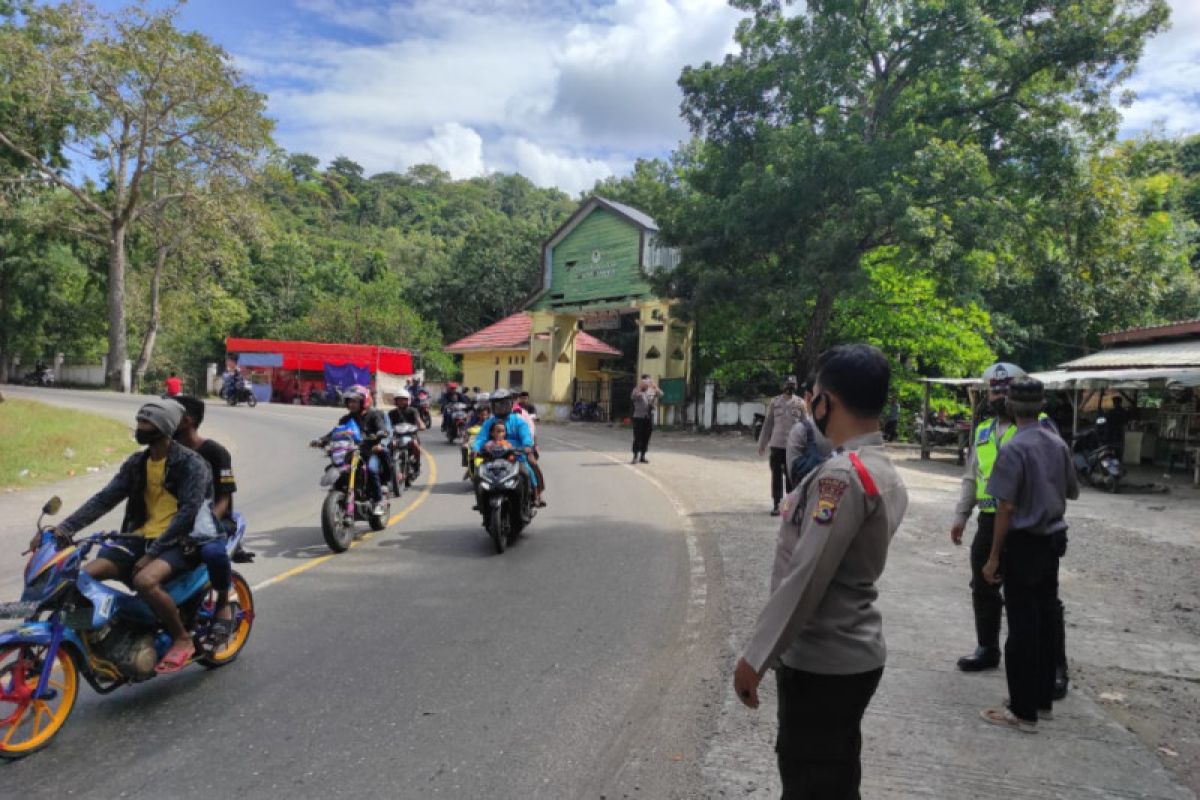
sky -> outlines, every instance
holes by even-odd
[[[432,162],[459,179],[494,172],[519,172],[540,186],[556,186],[574,195],[591,187],[597,179],[628,172],[637,158],[666,156],[688,133],[679,115],[678,77],[682,67],[720,59],[733,48],[732,35],[739,16],[724,0],[192,0],[182,11],[181,25],[207,34],[231,53],[250,81],[269,96],[269,114],[277,121],[276,141],[289,151],[311,153],[326,161],[343,154],[363,165],[368,174]],[[1129,87],[1139,96],[1123,113],[1123,137],[1154,129],[1170,134],[1200,132],[1200,0],[1173,0],[1173,29],[1151,40]],[[100,0],[99,7],[112,10],[126,4],[125,0]]]

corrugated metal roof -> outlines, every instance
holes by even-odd
[[[445,352],[455,353],[482,350],[528,349],[532,326],[532,319],[527,313],[518,312],[455,342],[443,348]],[[576,348],[577,352],[610,356],[620,356],[621,352],[587,333],[580,330],[576,335]]]
[[[630,219],[639,225],[652,231],[658,231],[659,227],[653,218],[643,212],[621,203],[605,198],[599,196],[595,196],[596,200]]]
[[[1192,340],[1107,349],[1060,365],[1065,370],[1131,368],[1182,367],[1200,367],[1200,340]]]

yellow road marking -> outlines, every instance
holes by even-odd
[[[431,453],[427,449],[422,448],[429,471],[429,480],[416,499],[406,507],[388,520],[389,527],[404,519],[427,500],[437,482],[437,470],[436,461]],[[258,591],[272,585],[278,584],[290,578],[314,568],[336,557],[339,554],[332,553],[313,559],[266,580],[252,587],[252,591]],[[351,549],[369,540],[374,536],[376,532],[368,532],[350,544]]]

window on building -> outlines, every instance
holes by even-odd
[[[508,389],[515,391],[519,391],[523,386],[523,370],[510,370],[508,373]]]

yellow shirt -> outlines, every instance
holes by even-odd
[[[166,458],[159,460],[148,458],[146,462],[146,484],[144,492],[144,500],[146,511],[146,520],[142,528],[141,535],[148,539],[158,538],[166,531],[177,510],[177,499],[167,491],[164,484],[166,463]]]

